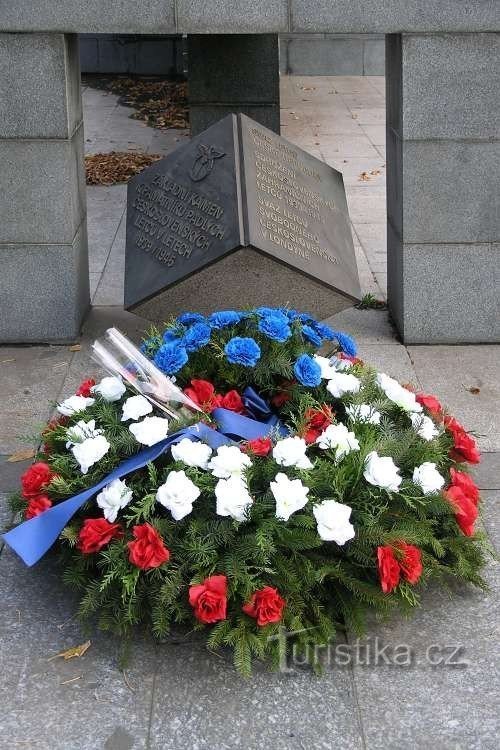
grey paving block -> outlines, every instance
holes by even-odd
[[[408,351],[425,393],[435,394],[447,408],[466,428],[477,435],[481,449],[487,451],[500,451],[500,400],[498,371],[500,360],[500,347],[492,345],[476,346],[443,346],[439,347],[423,346],[409,346]],[[480,393],[474,392],[477,387]]]
[[[288,31],[288,5],[287,0],[242,0],[235,2],[228,0],[205,0],[202,4],[195,0],[177,0],[177,26],[180,33],[196,34],[213,33],[275,33]]]
[[[338,313],[325,321],[336,330],[348,332],[355,339],[359,346],[363,345],[378,344],[393,344],[399,346],[399,343],[396,338],[395,331],[390,321],[388,312],[384,310],[360,310],[356,308],[351,308]]]
[[[450,244],[403,245],[401,251],[403,264],[402,281],[405,309],[403,318],[404,338],[407,343],[500,343],[500,301],[498,291],[500,287],[500,243],[460,245]]]
[[[73,35],[51,34],[0,34],[0,99],[3,113],[0,123],[0,138],[69,138],[82,120],[77,37]]]
[[[500,34],[447,34],[436,36],[403,35],[402,78],[403,137],[420,139],[433,138],[470,138],[484,140],[498,137],[498,123],[500,119],[500,99],[497,94],[500,78]]]
[[[18,490],[20,485],[20,477],[33,461],[30,459],[24,461],[8,462],[9,455],[0,455],[0,493],[4,493],[7,495],[10,493]]]
[[[4,492],[3,489],[0,493],[0,534],[4,533],[10,527],[12,520],[12,514],[9,507],[8,502],[8,498],[9,492]],[[4,542],[0,536],[0,554],[3,548]],[[0,472],[1,470],[1,463],[0,465]]]
[[[0,278],[0,342],[11,343],[70,341],[78,335],[82,319],[90,304],[86,231],[85,224],[82,224],[71,244],[7,244],[2,247],[2,274]]]
[[[482,505],[482,521],[492,544],[498,553],[500,553],[500,490],[493,491],[484,491],[481,493]]]
[[[0,693],[2,705],[2,734],[0,748],[15,747],[35,747],[41,750],[67,750],[74,747],[83,750],[128,750],[146,748],[155,665],[155,652],[151,643],[138,640],[132,648],[130,664],[124,677],[117,664],[119,653],[117,641],[101,634],[83,632],[75,620],[76,600],[61,581],[54,556],[50,555],[34,568],[29,569],[5,547],[0,557],[0,596],[2,603],[0,614],[0,660],[3,666]],[[84,643],[88,638],[92,643],[83,657],[67,660],[52,657],[66,649]]]
[[[0,140],[0,191],[2,195],[2,221],[0,225],[0,243],[72,243],[76,233],[85,215],[85,190],[83,166],[83,130],[81,126],[69,140]]]
[[[480,464],[473,467],[473,472],[476,482],[481,489],[486,490],[496,490],[500,489],[500,452],[483,452]]]
[[[395,378],[403,384],[410,384],[419,390],[421,386],[419,379],[406,348],[402,345],[394,346],[394,343],[384,344],[372,344],[359,342],[359,356],[369,365],[375,367],[377,371],[385,373]]]
[[[354,675],[366,746],[372,750],[398,750],[406,746],[422,750],[435,747],[445,750],[493,750],[497,747],[498,729],[497,703],[499,684],[498,662],[495,658],[494,647],[499,620],[498,590],[499,586],[499,563],[492,563],[485,575],[493,591],[486,593],[470,588],[454,587],[452,598],[446,591],[430,590],[423,595],[422,608],[410,619],[392,618],[387,625],[371,626],[369,639],[364,640],[354,667]],[[410,666],[399,666],[394,658],[398,645],[400,655],[409,650]],[[376,657],[376,652],[387,646],[385,654],[391,663],[385,665],[382,656]],[[463,665],[450,665],[449,661],[462,661]]]

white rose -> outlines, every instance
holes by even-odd
[[[368,482],[373,485],[378,486],[389,491],[396,491],[399,489],[402,479],[399,473],[399,469],[390,457],[380,457],[376,451],[372,451],[366,456],[365,463],[365,467],[363,475]]]
[[[336,424],[328,426],[324,432],[315,440],[321,449],[335,449],[335,460],[339,460],[352,451],[358,451],[360,446],[354,432],[348,430],[346,426],[342,424]]]
[[[130,419],[137,420],[146,415],[152,412],[153,408],[148,399],[141,395],[128,397],[123,404],[121,421],[126,421]]]
[[[435,462],[425,462],[414,469],[413,476],[413,482],[422,489],[423,494],[432,494],[441,490],[445,483],[444,477],[437,471]]]
[[[359,392],[361,384],[360,380],[352,374],[340,372],[335,372],[332,378],[329,379],[326,387],[333,397],[339,398],[346,393],[355,393]]]
[[[301,483],[300,479],[291,480],[283,473],[278,473],[275,478],[270,484],[271,491],[276,501],[276,517],[283,520],[287,521],[293,513],[301,509],[307,504],[309,488]]]
[[[222,446],[217,449],[217,454],[209,461],[208,466],[214,476],[223,479],[227,479],[233,476],[241,476],[244,470],[252,465],[251,459],[236,446]]]
[[[76,413],[82,412],[95,403],[95,399],[88,397],[73,395],[65,400],[57,406],[57,411],[65,416],[71,416]]]
[[[305,440],[297,436],[280,439],[273,448],[273,455],[274,459],[279,465],[286,466],[294,466],[301,469],[305,469],[312,468],[313,464],[306,455],[306,450],[307,446]]]
[[[102,434],[103,430],[95,428],[95,420],[90,420],[87,422],[81,419],[78,423],[67,429],[66,436],[68,439],[66,443],[66,448],[69,448],[78,443],[82,443],[85,439],[97,437]]]
[[[321,370],[321,377],[328,380],[335,375],[336,369],[329,358],[327,358],[316,354],[312,357],[319,366]]]
[[[380,425],[381,414],[371,406],[363,403],[364,404],[354,404],[346,407],[346,412],[350,419],[355,422],[360,422]]]
[[[158,502],[171,512],[172,516],[176,521],[180,520],[192,512],[194,501],[200,496],[200,490],[187,476],[184,471],[171,471],[168,476],[166,482],[157,489],[156,498]]]
[[[99,383],[91,388],[92,393],[99,393],[103,399],[109,402],[119,401],[126,391],[126,387],[120,377],[108,376],[102,379]]]
[[[413,426],[418,436],[422,437],[425,441],[430,441],[435,437],[439,435],[439,431],[431,418],[425,415],[415,413],[411,413],[410,418]]]
[[[104,517],[111,523],[115,522],[119,511],[129,504],[132,499],[133,494],[131,489],[127,486],[125,482],[119,479],[115,479],[102,490],[96,497],[97,504],[103,511]]]
[[[413,393],[404,387],[394,379],[383,373],[378,373],[376,379],[377,384],[385,394],[387,398],[406,411],[413,412],[418,412],[422,411],[422,406],[417,402]]]
[[[352,510],[349,506],[342,504],[330,499],[322,502],[313,507],[313,512],[317,522],[317,530],[320,538],[326,541],[333,541],[340,545],[344,544],[355,536],[355,531],[353,526],[349,521]]]
[[[166,438],[168,431],[169,421],[164,418],[154,416],[152,417],[147,417],[141,421],[129,424],[129,429],[139,443],[149,446],[152,446]]]
[[[244,482],[240,476],[232,476],[227,479],[220,479],[215,487],[216,503],[216,511],[219,516],[229,516],[237,521],[244,522],[247,518],[247,513],[253,501]]]
[[[172,456],[175,461],[181,461],[189,466],[196,467],[207,470],[209,461],[212,454],[212,449],[207,445],[199,441],[192,441],[187,438],[183,438],[179,443],[172,445],[171,450]]]
[[[93,465],[106,455],[111,446],[107,440],[102,434],[96,437],[85,439],[83,442],[75,444],[71,450],[80,467],[82,473],[86,474],[91,466]]]

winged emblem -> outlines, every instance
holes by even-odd
[[[214,167],[215,160],[224,156],[225,152],[218,150],[212,146],[211,146],[200,143],[197,146],[197,153],[189,174],[192,180],[196,182],[202,180],[207,177]]]

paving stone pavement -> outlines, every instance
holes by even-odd
[[[83,631],[74,619],[75,599],[58,578],[53,556],[29,570],[0,542],[0,750],[259,750],[264,744],[280,750],[315,750],[338,748],[361,750],[398,750],[406,745],[420,750],[492,750],[498,745],[498,674],[493,655],[498,636],[498,562],[489,565],[490,592],[460,591],[452,598],[432,589],[425,594],[425,608],[409,620],[395,618],[386,624],[374,623],[366,640],[359,645],[349,637],[347,646],[362,656],[348,666],[331,663],[319,679],[299,666],[284,674],[271,674],[259,667],[250,682],[236,675],[226,654],[210,656],[196,637],[179,634],[160,646],[143,637],[134,644],[125,673],[120,670],[118,645],[104,634]],[[5,496],[16,487],[27,462],[7,463],[7,456],[24,445],[16,436],[34,433],[51,412],[51,405],[97,369],[87,355],[91,341],[113,323],[138,342],[148,322],[122,310],[125,186],[88,187],[90,255],[94,307],[85,324],[78,352],[65,347],[0,347],[1,396],[0,411],[0,529],[11,522]],[[344,171],[363,288],[381,298],[385,266],[383,106],[383,78],[282,78],[283,134]],[[457,347],[401,346],[385,311],[351,309],[334,316],[330,322],[357,338],[361,356],[384,371],[438,395],[469,428],[476,431],[485,454],[475,473],[483,494],[485,510],[484,527],[493,544],[500,550],[500,447],[499,348],[494,346]],[[185,135],[175,130],[163,135],[131,120],[112,96],[86,88],[84,92],[86,146],[88,151],[135,148],[168,153]],[[375,650],[388,645],[390,654],[401,643],[412,649],[409,666],[373,662]],[[53,657],[62,650],[83,642],[90,636],[91,646],[83,658],[66,661]],[[426,649],[435,646],[430,658],[451,657],[451,646],[462,648],[455,657],[467,661],[466,665],[432,664]],[[381,170],[367,180],[358,180],[360,173]],[[370,644],[373,657],[365,658]]]

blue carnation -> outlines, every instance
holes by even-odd
[[[260,358],[261,354],[260,347],[253,338],[233,337],[226,345],[224,350],[229,362],[233,364],[239,364],[248,367],[254,367]]]
[[[336,339],[337,334],[332,328],[325,324],[315,321],[311,323],[315,330],[321,338],[332,341],[332,340]]]
[[[321,369],[318,363],[310,356],[306,354],[302,354],[296,361],[294,367],[294,372],[297,379],[302,385],[310,387],[317,387],[321,382]]]
[[[221,329],[239,323],[243,316],[243,314],[239,312],[230,310],[221,311],[215,312],[209,316],[208,321],[211,327],[215,329]]]
[[[260,319],[258,326],[259,331],[263,333],[268,337],[279,342],[285,342],[291,335],[291,330],[288,319],[280,312],[276,312]]]
[[[204,322],[205,320],[204,316],[198,313],[192,312],[185,312],[178,316],[177,321],[183,325],[188,326],[192,325],[196,323]]]
[[[275,308],[262,306],[255,309],[255,313],[259,315],[264,317],[279,314],[283,315],[284,313],[282,308]]]
[[[166,343],[177,341],[180,341],[178,333],[175,329],[169,328],[164,331],[163,336],[163,342]]]
[[[336,340],[337,340],[342,351],[349,356],[355,357],[357,353],[357,349],[355,341],[349,335],[342,332],[336,332],[335,335]]]
[[[210,340],[211,334],[211,329],[205,322],[200,322],[194,324],[187,330],[182,338],[182,344],[188,352],[192,352],[196,351],[207,344]]]
[[[157,352],[154,358],[154,362],[158,367],[161,370],[168,375],[175,373],[183,367],[188,362],[188,355],[184,346],[180,346],[177,342],[168,342],[163,344]]]
[[[306,324],[302,328],[302,333],[305,338],[316,347],[320,347],[322,343],[322,338],[311,326]]]

